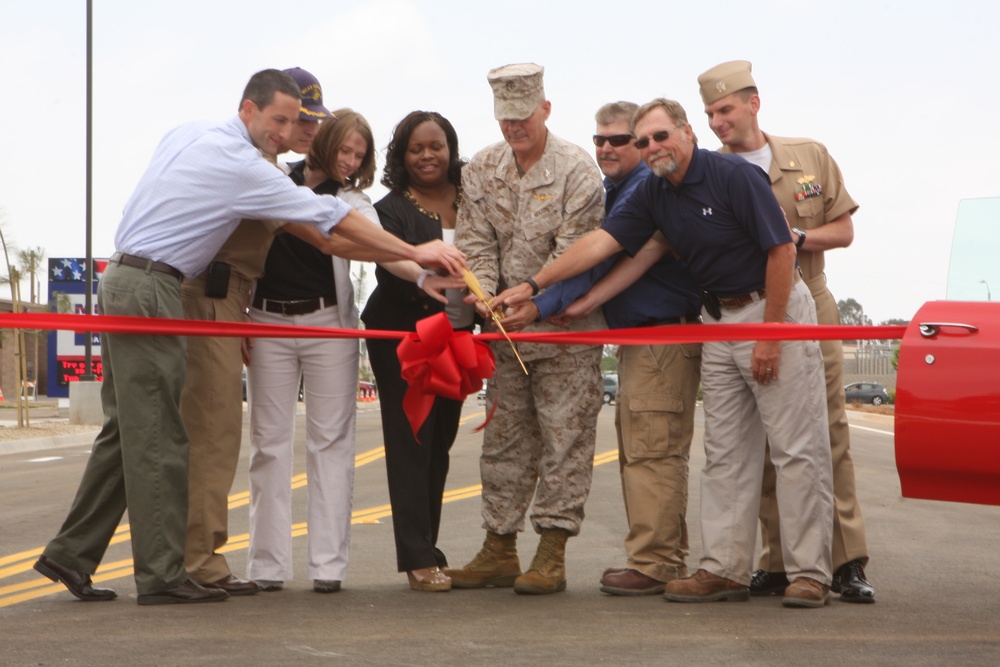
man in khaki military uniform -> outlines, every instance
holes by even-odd
[[[185,567],[189,575],[204,586],[224,589],[232,595],[251,595],[258,591],[257,583],[238,579],[233,575],[224,556],[217,551],[228,541],[228,495],[235,477],[242,437],[241,338],[196,336],[188,338],[186,380],[181,396],[180,411],[190,438],[188,524],[185,549]],[[254,281],[263,274],[264,264],[274,233],[285,224],[279,221],[250,221],[244,220],[221,248],[207,271],[181,284],[184,318],[225,322],[243,322]],[[285,70],[295,80],[302,92],[302,105],[289,142],[294,150],[306,149],[321,120],[334,117],[323,104],[321,88],[313,76],[303,69]],[[264,154],[273,164],[276,156]]]
[[[529,374],[525,374],[506,342],[493,344],[497,371],[487,390],[487,402],[498,401],[495,415],[485,431],[481,464],[483,488],[482,512],[487,535],[482,551],[464,568],[447,570],[455,588],[510,587],[523,594],[554,593],[565,589],[565,541],[579,532],[591,483],[597,417],[602,404],[600,370],[601,346],[518,345]],[[533,64],[517,64],[492,70],[487,77],[494,93],[495,113],[505,140],[478,152],[463,172],[463,201],[456,224],[456,245],[467,255],[470,268],[490,295],[526,280],[587,232],[597,228],[603,219],[603,188],[600,173],[586,151],[551,134],[544,125],[552,109],[543,92],[543,68]],[[529,571],[522,576],[515,539],[534,496],[531,524],[542,537]],[[601,329],[606,326],[600,310],[570,326],[570,330]],[[527,331],[553,331],[552,324],[539,323],[526,326]]]
[[[840,325],[837,303],[826,285],[824,251],[850,245],[854,236],[852,215],[859,207],[846,190],[839,167],[822,144],[810,139],[785,138],[768,135],[760,130],[757,117],[760,101],[749,61],[737,61],[720,64],[701,75],[698,79],[710,126],[724,145],[723,152],[737,153],[769,173],[773,191],[788,219],[798,251],[797,261],[816,304],[818,324]],[[845,406],[842,341],[820,341],[825,368],[835,501],[833,552],[834,577],[831,588],[846,602],[874,603],[875,591],[865,578],[864,566],[869,562],[863,517],[856,495],[855,478]],[[760,517],[762,533],[763,552],[751,585],[751,593],[764,595],[780,592],[788,585],[781,551],[774,468],[769,460],[765,468]]]

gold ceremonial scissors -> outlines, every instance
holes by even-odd
[[[510,338],[500,321],[503,316],[502,312],[492,310],[489,306],[489,302],[476,276],[467,269],[463,271],[462,277],[472,293],[484,304],[489,311],[492,319],[495,325],[510,345],[526,376],[528,371],[516,348],[515,344]]]

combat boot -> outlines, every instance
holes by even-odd
[[[505,535],[487,532],[482,549],[467,565],[460,569],[444,569],[445,574],[452,579],[452,587],[469,589],[491,587],[511,587],[521,574],[520,563],[516,548],[517,533]]]
[[[565,545],[570,533],[562,528],[543,529],[537,552],[528,571],[514,581],[514,591],[519,594],[548,594],[564,591],[566,587],[565,562]]]

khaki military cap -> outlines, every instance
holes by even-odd
[[[488,75],[488,81],[494,92],[494,112],[496,120],[520,120],[530,117],[540,102],[544,101],[543,79],[544,67],[531,63],[508,65],[491,70]]]
[[[749,61],[731,61],[716,66],[700,75],[698,81],[703,102],[707,105],[712,104],[726,96],[749,87],[757,87],[751,73],[752,65]]]

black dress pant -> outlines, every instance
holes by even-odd
[[[444,488],[449,467],[449,452],[457,433],[463,402],[438,397],[419,433],[419,443],[415,438],[402,406],[408,384],[400,377],[401,367],[396,353],[398,340],[367,340],[370,361],[376,378],[380,402],[388,483],[399,572],[436,566],[447,567],[447,560],[436,545],[438,537]]]

